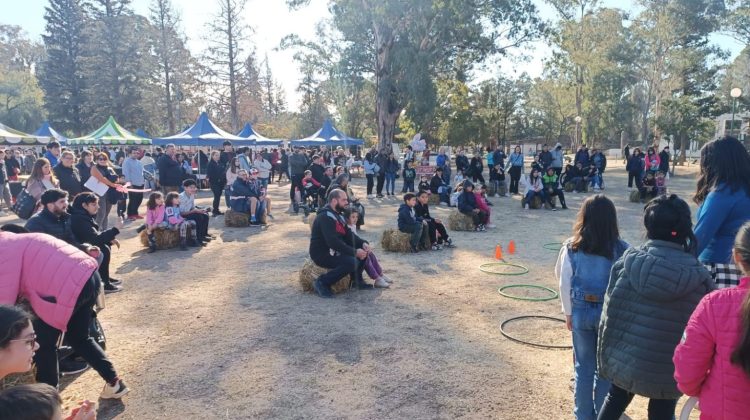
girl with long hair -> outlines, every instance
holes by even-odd
[[[674,368],[672,357],[675,349],[681,338],[691,314],[701,299],[714,288],[710,275],[696,257],[696,241],[693,233],[690,208],[686,202],[675,195],[657,197],[646,205],[643,218],[648,240],[642,246],[629,248],[612,267],[604,302],[599,330],[597,361],[600,376],[612,384],[599,414],[598,420],[618,420],[636,394],[649,398],[648,415],[649,420],[673,420],[677,401],[681,395],[673,376]]]
[[[95,155],[95,164],[91,169],[91,176],[101,183],[106,184],[109,188],[105,194],[100,197],[99,205],[100,205],[96,218],[96,222],[100,229],[105,230],[108,228],[108,217],[112,207],[116,204],[119,198],[119,194],[117,189],[122,187],[117,184],[118,177],[114,170],[107,153],[101,152]]]
[[[750,286],[750,223],[746,223],[740,229],[735,240],[733,250],[733,259],[743,276],[738,287],[720,290],[703,298],[690,318],[681,343],[676,348],[673,359],[677,386],[686,395],[699,397],[701,418],[732,419],[746,418],[750,408],[750,365]]]
[[[718,288],[737,286],[742,273],[731,257],[733,241],[740,227],[750,220],[750,169],[750,156],[742,144],[736,138],[729,137],[710,142],[701,149],[700,170],[694,201],[699,205],[695,230],[699,259],[711,273]]]
[[[35,161],[31,174],[27,180],[25,188],[30,195],[38,202],[42,194],[47,190],[53,188],[59,188],[59,182],[53,172],[49,161],[45,158],[40,158]]]
[[[616,210],[612,201],[603,195],[596,195],[585,199],[578,213],[573,229],[573,236],[565,241],[560,251],[555,269],[555,275],[559,282],[561,303],[566,319],[566,326],[573,335],[574,363],[575,370],[574,413],[576,419],[595,419],[609,390],[610,384],[599,376],[596,363],[598,329],[606,290],[612,265],[620,258],[629,245],[620,239]]]

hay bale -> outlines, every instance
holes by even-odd
[[[163,250],[177,247],[180,243],[180,236],[178,230],[164,229],[156,229],[154,232],[157,249]],[[139,235],[141,243],[144,247],[148,247],[148,235],[145,229]],[[188,226],[188,238],[190,237],[189,228]]]
[[[448,226],[451,230],[456,231],[475,231],[475,226],[472,217],[455,210],[450,215],[448,219]]]
[[[564,192],[573,192],[575,188],[575,183],[571,182],[566,182],[563,186]]]
[[[538,196],[534,196],[534,197],[530,203],[529,202],[529,207],[532,209],[538,209],[542,208],[543,204],[541,197]],[[521,205],[523,209],[524,208],[526,203],[526,200],[525,195],[524,197],[521,201]]]
[[[381,240],[381,247],[386,251],[392,252],[407,253],[411,251],[411,243],[410,245],[411,234],[401,232],[397,229],[386,229],[383,233]],[[422,246],[426,248],[430,248],[429,236],[426,236],[423,241]]]
[[[636,190],[631,191],[629,197],[629,201],[635,203],[639,203],[643,200],[641,200],[640,192],[638,189],[634,189]]]
[[[227,209],[224,215],[224,222],[226,227],[245,227],[249,226],[249,214],[242,212],[236,212],[230,209]]]
[[[313,261],[306,259],[299,275],[300,284],[305,292],[314,292],[313,283],[319,276],[326,273],[331,270],[316,265]],[[340,293],[346,291],[350,288],[350,276],[347,274],[334,284],[333,284],[331,288],[334,293]]]
[[[553,208],[553,206],[556,206],[557,204],[557,196],[552,196],[551,199],[552,206],[551,206],[546,202],[543,203],[545,209],[549,210]]]
[[[507,187],[505,181],[501,181],[499,186],[496,192],[502,196],[508,195],[507,194]]]
[[[430,194],[429,197],[428,205],[438,205],[440,201],[440,197],[439,194]]]

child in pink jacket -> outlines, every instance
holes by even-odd
[[[673,358],[675,369],[674,377],[680,390],[687,395],[699,397],[699,404],[702,420],[713,419],[736,419],[747,418],[750,414],[750,293],[750,223],[746,223],[740,230],[736,238],[733,252],[734,260],[744,275],[738,287],[721,289],[704,297],[694,311],[687,326],[681,343],[677,346]]]

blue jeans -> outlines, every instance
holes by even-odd
[[[263,189],[267,189],[268,184],[269,182],[269,178],[258,178],[261,184]]]
[[[602,182],[602,176],[601,174],[597,174],[592,177],[592,187],[595,188],[601,188]]]
[[[545,195],[544,190],[537,192],[533,190],[529,190],[526,194],[525,199],[525,203],[530,205],[530,204],[535,196],[539,196],[544,203],[545,199]]]
[[[395,178],[396,174],[394,173],[390,173],[386,172],[385,175],[385,185],[386,193],[389,194],[395,194]]]
[[[574,413],[576,420],[595,420],[601,408],[611,384],[597,375],[597,347],[598,329],[602,308],[602,303],[592,303],[574,299],[572,303],[573,351],[574,349],[575,387],[574,398],[575,404]]]
[[[414,181],[413,179],[409,180],[404,179],[403,184],[402,191],[400,192],[404,193],[409,192],[414,192]]]

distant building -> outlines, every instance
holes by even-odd
[[[732,114],[730,113],[724,114],[716,118],[716,127],[715,138],[721,138],[731,134],[744,142],[748,133],[748,129],[750,122],[750,112],[735,113],[734,131],[732,128]]]

